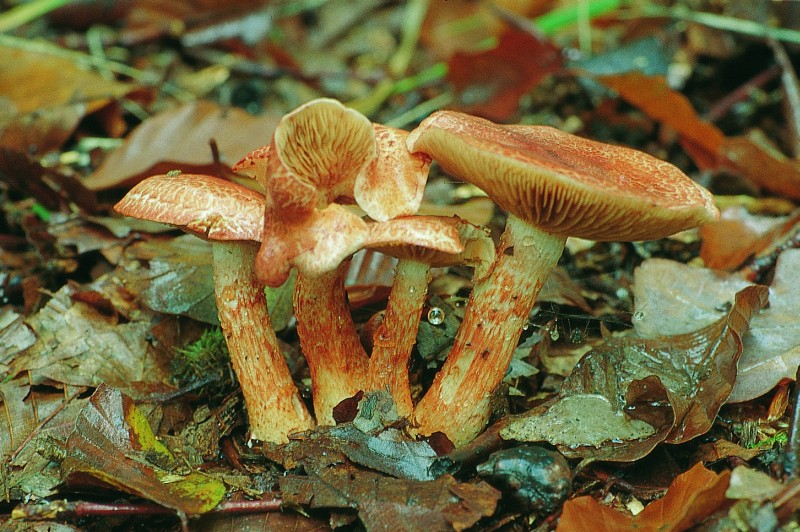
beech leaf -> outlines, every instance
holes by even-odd
[[[591,496],[583,496],[565,502],[556,531],[583,530],[618,532],[635,530],[639,532],[654,532],[668,530],[685,530],[698,524],[728,503],[725,494],[729,483],[730,471],[717,474],[705,468],[699,463],[674,479],[664,497],[651,503],[641,512],[635,516],[628,515],[601,504]]]
[[[751,315],[767,303],[767,288],[762,286],[745,287],[737,294],[735,303],[726,316],[695,332],[673,336],[653,338],[612,338],[589,351],[565,380],[559,393],[556,397],[511,421],[500,433],[502,438],[526,441],[547,441],[557,446],[565,456],[615,461],[632,461],[647,455],[659,442],[681,443],[709,431],[719,409],[732,390],[736,375],[736,363],[742,351],[741,337],[746,332]]]
[[[146,419],[129,397],[105,385],[100,385],[77,417],[74,430],[67,440],[66,457],[62,463],[62,475],[67,482],[81,482],[90,478],[101,485],[109,485],[120,490],[152,501],[188,515],[202,514],[214,508],[225,496],[225,485],[220,481],[192,470],[184,470],[183,465],[155,436]]]
[[[730,303],[736,290],[749,283],[736,276],[688,266],[663,259],[651,259],[643,263],[635,273],[634,297],[636,306],[633,323],[638,334],[648,337],[658,334],[680,334],[708,324],[722,314]],[[738,365],[738,377],[728,402],[742,402],[758,397],[771,390],[782,380],[793,380],[800,362],[800,318],[796,309],[800,307],[800,293],[796,288],[800,283],[800,250],[791,249],[782,252],[776,264],[774,277],[770,289],[770,307],[754,316],[748,333],[744,338],[744,350]]]

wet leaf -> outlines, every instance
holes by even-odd
[[[669,530],[685,530],[699,524],[715,512],[728,504],[725,495],[730,476],[729,470],[719,475],[706,469],[699,462],[691,469],[674,480],[663,498],[651,503],[641,512],[634,517],[598,503],[592,496],[577,497],[564,504],[557,530],[561,531],[576,530],[591,530],[617,532],[632,531],[653,532]]]
[[[205,513],[215,507],[225,495],[225,486],[219,481],[200,473],[183,469],[183,463],[175,458],[167,448],[157,440],[145,417],[136,407],[131,399],[118,391],[102,385],[95,392],[76,420],[75,429],[67,440],[66,457],[62,464],[62,474],[67,482],[83,481],[90,477],[102,485],[109,485],[124,492],[139,496],[188,515]]]
[[[737,294],[736,301],[727,315],[704,328],[687,334],[654,338],[612,338],[588,352],[564,382],[558,396],[512,421],[501,433],[502,438],[526,441],[550,441],[566,456],[616,461],[632,461],[647,455],[658,442],[681,443],[704,433],[710,428],[719,409],[732,390],[736,375],[736,363],[742,351],[741,337],[746,332],[751,315],[766,303],[767,287],[746,287]]]
[[[211,261],[211,244],[191,235],[182,235],[168,240],[152,240],[139,243],[129,247],[126,251],[128,257],[144,262],[147,266],[130,267],[120,274],[125,281],[128,289],[146,307],[161,313],[187,316],[202,322],[214,325],[219,325],[215,300],[213,276]]]
[[[126,137],[124,144],[105,159],[96,172],[84,181],[87,187],[96,190],[129,185],[144,177],[179,170],[188,173],[213,175],[221,170],[214,166],[209,142],[213,139],[217,145],[222,163],[231,165],[251,151],[270,140],[278,119],[267,117],[255,117],[237,108],[225,109],[210,101],[199,100],[150,117]]]
[[[634,295],[637,309],[633,323],[638,333],[646,337],[661,333],[680,334],[718,318],[727,308],[736,290],[749,283],[737,277],[660,259],[652,259],[646,262],[636,271]],[[800,362],[800,318],[797,313],[800,303],[800,295],[796,288],[800,283],[800,250],[786,250],[779,256],[770,290],[770,306],[754,316],[748,333],[744,338],[744,350],[738,365],[738,377],[728,402],[741,402],[763,395],[784,379],[793,380]],[[680,316],[691,316],[682,320]]]
[[[557,71],[562,66],[562,56],[559,49],[549,41],[535,38],[530,34],[519,30],[509,29],[500,36],[497,45],[488,51],[470,54],[464,53],[457,53],[450,59],[447,78],[455,86],[460,102],[459,108],[467,112],[496,121],[507,121],[518,112],[520,97],[534,87],[547,75]]]
[[[670,88],[663,76],[648,76],[636,71],[607,76],[600,76],[595,79],[616,91],[624,100],[641,109],[649,116],[674,130],[680,135],[685,147],[700,168],[716,167],[717,160],[724,138],[723,133],[714,125],[700,119],[689,100],[682,94]]]

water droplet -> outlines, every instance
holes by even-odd
[[[558,328],[554,327],[550,329],[549,334],[552,341],[556,341],[560,338],[560,334]]]
[[[644,320],[645,316],[644,312],[640,311],[636,311],[633,315],[633,320],[638,321]]]
[[[416,291],[415,287],[410,287],[409,289],[409,293],[412,294],[414,294]]]
[[[529,329],[529,324],[527,321],[523,324],[522,328],[525,332],[526,331]]]
[[[438,307],[433,307],[428,311],[427,318],[429,323],[433,325],[439,325],[443,323],[445,318],[445,311]]]

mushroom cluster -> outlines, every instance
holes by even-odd
[[[503,126],[463,114],[440,110],[410,133],[376,124],[334,100],[316,99],[282,118],[270,143],[245,156],[233,169],[256,179],[264,193],[219,178],[198,175],[154,176],[136,185],[116,207],[121,214],[168,223],[212,242],[216,300],[220,319],[248,411],[252,438],[283,443],[290,433],[309,429],[315,425],[293,382],[270,325],[262,287],[282,285],[293,267],[298,271],[294,301],[300,347],[309,365],[316,423],[332,424],[334,406],[361,391],[387,390],[418,435],[443,432],[458,446],[477,436],[487,423],[489,398],[502,379],[539,290],[561,254],[567,235],[602,240],[638,240],[659,238],[715,219],[719,215],[710,194],[673,166],[640,152],[582,139],[551,128],[532,126]],[[409,385],[408,368],[432,267],[459,263],[474,267],[473,288],[463,322],[447,360],[423,398],[414,406]],[[481,187],[510,216],[497,250],[487,232],[460,219],[417,215],[431,160],[436,160],[445,172]],[[349,311],[344,284],[349,256],[367,247],[397,257],[399,261],[384,320],[375,332],[371,356],[363,348]]]

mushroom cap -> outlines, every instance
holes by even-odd
[[[356,178],[353,195],[357,204],[375,221],[385,221],[395,217],[415,214],[420,206],[430,167],[430,157],[422,153],[412,154],[405,145],[409,132],[373,123],[377,149],[377,156]]]
[[[503,209],[541,229],[555,234],[580,237],[600,241],[624,241],[656,239],[718,219],[719,215],[711,194],[671,164],[639,151],[585,139],[545,126],[516,126],[498,125],[483,119],[452,111],[439,111],[426,119],[408,136],[409,151],[426,153],[435,159],[446,172],[479,186]]]
[[[317,99],[302,105],[281,119],[275,131],[268,153],[266,167],[266,185],[277,207],[284,210],[288,216],[302,216],[314,209],[321,209],[334,202],[352,203],[356,177],[376,156],[375,133],[369,120],[358,112],[345,107],[338,101],[331,99]]]
[[[132,188],[121,201],[113,208],[122,215],[174,225],[189,233],[210,240],[243,240],[262,241],[265,199],[262,194],[241,185],[226,180],[204,175],[179,174],[152,176],[142,181]]]
[[[364,246],[399,259],[413,259],[427,264],[433,267],[440,267],[464,264],[475,268],[475,275],[477,279],[484,277],[495,258],[494,244],[488,231],[455,216],[448,217],[434,216],[408,216],[370,225],[370,237]]]
[[[281,207],[300,206],[298,210],[303,213],[316,198],[318,207],[336,200],[345,203],[357,203],[373,220],[380,221],[416,213],[421,203],[430,165],[430,157],[424,154],[411,154],[406,147],[407,131],[372,123],[374,144],[364,142],[367,133],[363,130],[366,119],[354,111],[345,108],[336,100],[320,99],[305,104],[285,117],[279,125],[273,143],[255,149],[234,165],[231,170],[251,176],[268,189]],[[360,133],[347,138],[342,133],[336,146],[331,145],[330,139],[315,138],[313,132],[319,129],[336,133],[337,129]],[[316,158],[314,167],[299,169],[296,160],[303,149],[310,149]],[[277,151],[285,163],[271,162]],[[321,143],[327,143],[324,149],[314,148]],[[322,172],[322,178],[313,176],[313,172]]]

